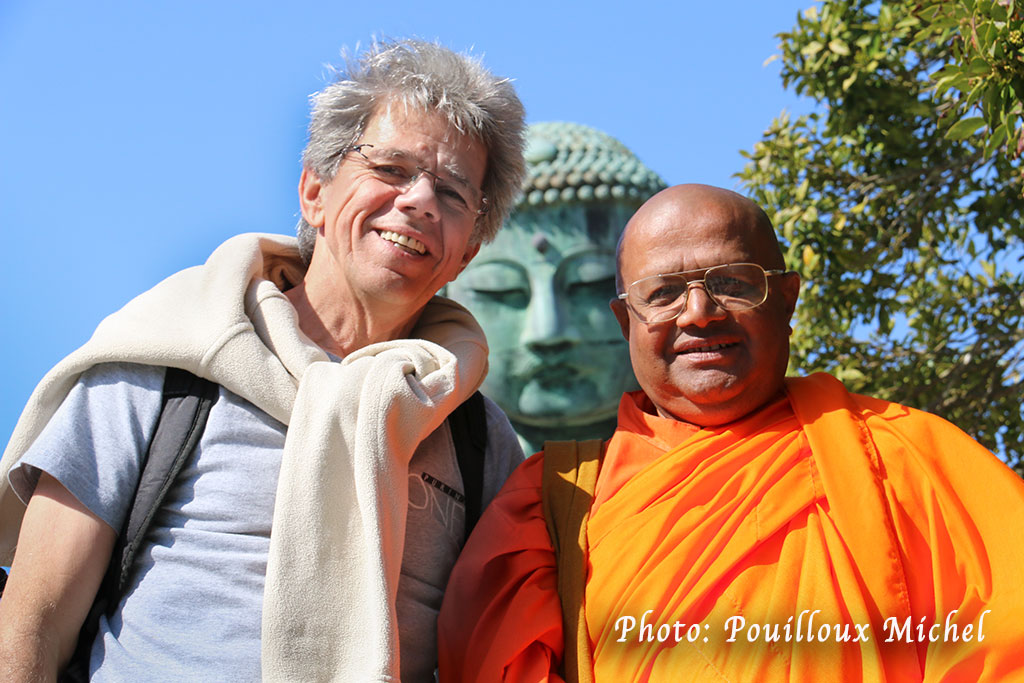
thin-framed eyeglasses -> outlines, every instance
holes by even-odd
[[[374,150],[375,145],[368,143],[361,143],[343,149],[342,156],[354,152],[366,162],[371,173],[376,179],[397,189],[401,192],[406,192],[425,176],[430,180],[433,191],[444,208],[450,212],[459,215],[485,215],[490,209],[485,192],[474,187],[462,178],[442,175],[418,165],[409,154],[400,150]],[[372,150],[364,153],[364,149]]]
[[[766,302],[768,290],[767,277],[786,274],[791,271],[778,269],[766,270],[758,264],[746,263],[715,265],[710,268],[659,274],[642,278],[630,284],[617,298],[623,300],[639,321],[648,324],[667,322],[675,319],[685,310],[689,292],[695,286],[701,286],[711,301],[724,310],[733,311],[755,308]]]

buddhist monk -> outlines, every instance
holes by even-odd
[[[1024,680],[1024,481],[955,426],[937,417],[892,403],[850,393],[830,375],[786,379],[789,325],[798,298],[799,277],[786,269],[771,223],[760,207],[730,190],[686,184],[662,191],[641,207],[626,227],[618,247],[618,297],[610,304],[628,344],[640,391],[623,395],[614,436],[602,444],[549,444],[514,473],[482,518],[451,576],[440,618],[441,681],[933,681]]]

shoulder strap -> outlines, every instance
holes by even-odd
[[[168,368],[164,379],[161,410],[153,436],[143,460],[139,483],[126,521],[117,540],[108,568],[93,605],[82,627],[75,653],[61,680],[68,681],[84,681],[88,679],[89,656],[101,615],[115,610],[128,583],[135,556],[156,513],[187,458],[197,445],[205,427],[210,410],[218,395],[218,385],[181,369]]]
[[[118,598],[127,584],[134,558],[152,520],[190,453],[194,450],[202,435],[212,406],[218,396],[218,385],[182,369],[168,368],[163,389],[163,406],[143,467],[133,503],[112,560],[119,560],[118,579],[115,589]]]
[[[564,677],[567,683],[593,683],[593,665],[584,612],[584,592],[586,576],[587,546],[587,523],[598,476],[602,453],[602,442],[598,440],[580,441],[550,441],[545,443],[542,485],[542,501],[544,515],[555,553],[558,578],[558,591],[562,607],[565,650],[563,661]]]
[[[465,493],[465,530],[464,539],[468,539],[469,535],[482,513],[482,500],[483,474],[487,442],[487,424],[485,407],[482,394],[478,390],[455,409],[449,416],[448,421],[454,444],[457,461],[463,481]]]

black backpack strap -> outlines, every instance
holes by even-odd
[[[168,368],[164,380],[161,410],[153,436],[143,460],[139,483],[126,521],[117,540],[107,571],[92,607],[81,629],[75,652],[61,679],[65,681],[87,681],[89,656],[96,636],[101,615],[114,612],[129,581],[135,556],[156,513],[187,459],[198,443],[206,424],[210,410],[218,395],[218,385],[182,369]]]
[[[487,442],[487,422],[483,396],[478,390],[450,414],[448,420],[455,448],[457,461],[463,481],[465,493],[465,540],[469,535],[482,513],[483,474]]]
[[[181,369],[168,368],[163,389],[163,407],[152,439],[129,515],[114,553],[112,564],[119,560],[118,581],[114,589],[119,598],[127,584],[134,558],[157,511],[187,459],[200,440],[212,407],[218,395],[218,385]],[[112,612],[116,603],[107,608]]]

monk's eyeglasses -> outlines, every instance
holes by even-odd
[[[448,212],[461,216],[481,216],[487,214],[490,207],[485,193],[462,178],[452,175],[442,175],[418,165],[410,154],[401,150],[375,150],[373,144],[363,143],[342,149],[343,156],[353,151],[363,161],[374,178],[393,187],[404,193],[410,189],[423,177],[428,178],[435,195],[441,204]]]
[[[711,301],[724,310],[733,311],[755,308],[766,302],[768,290],[767,277],[786,274],[786,270],[766,270],[759,265],[750,263],[735,263],[715,266],[705,269],[659,274],[639,279],[628,286],[625,292],[618,295],[619,300],[623,300],[640,322],[652,324],[675,320],[685,309],[689,292],[695,286],[701,286]]]

